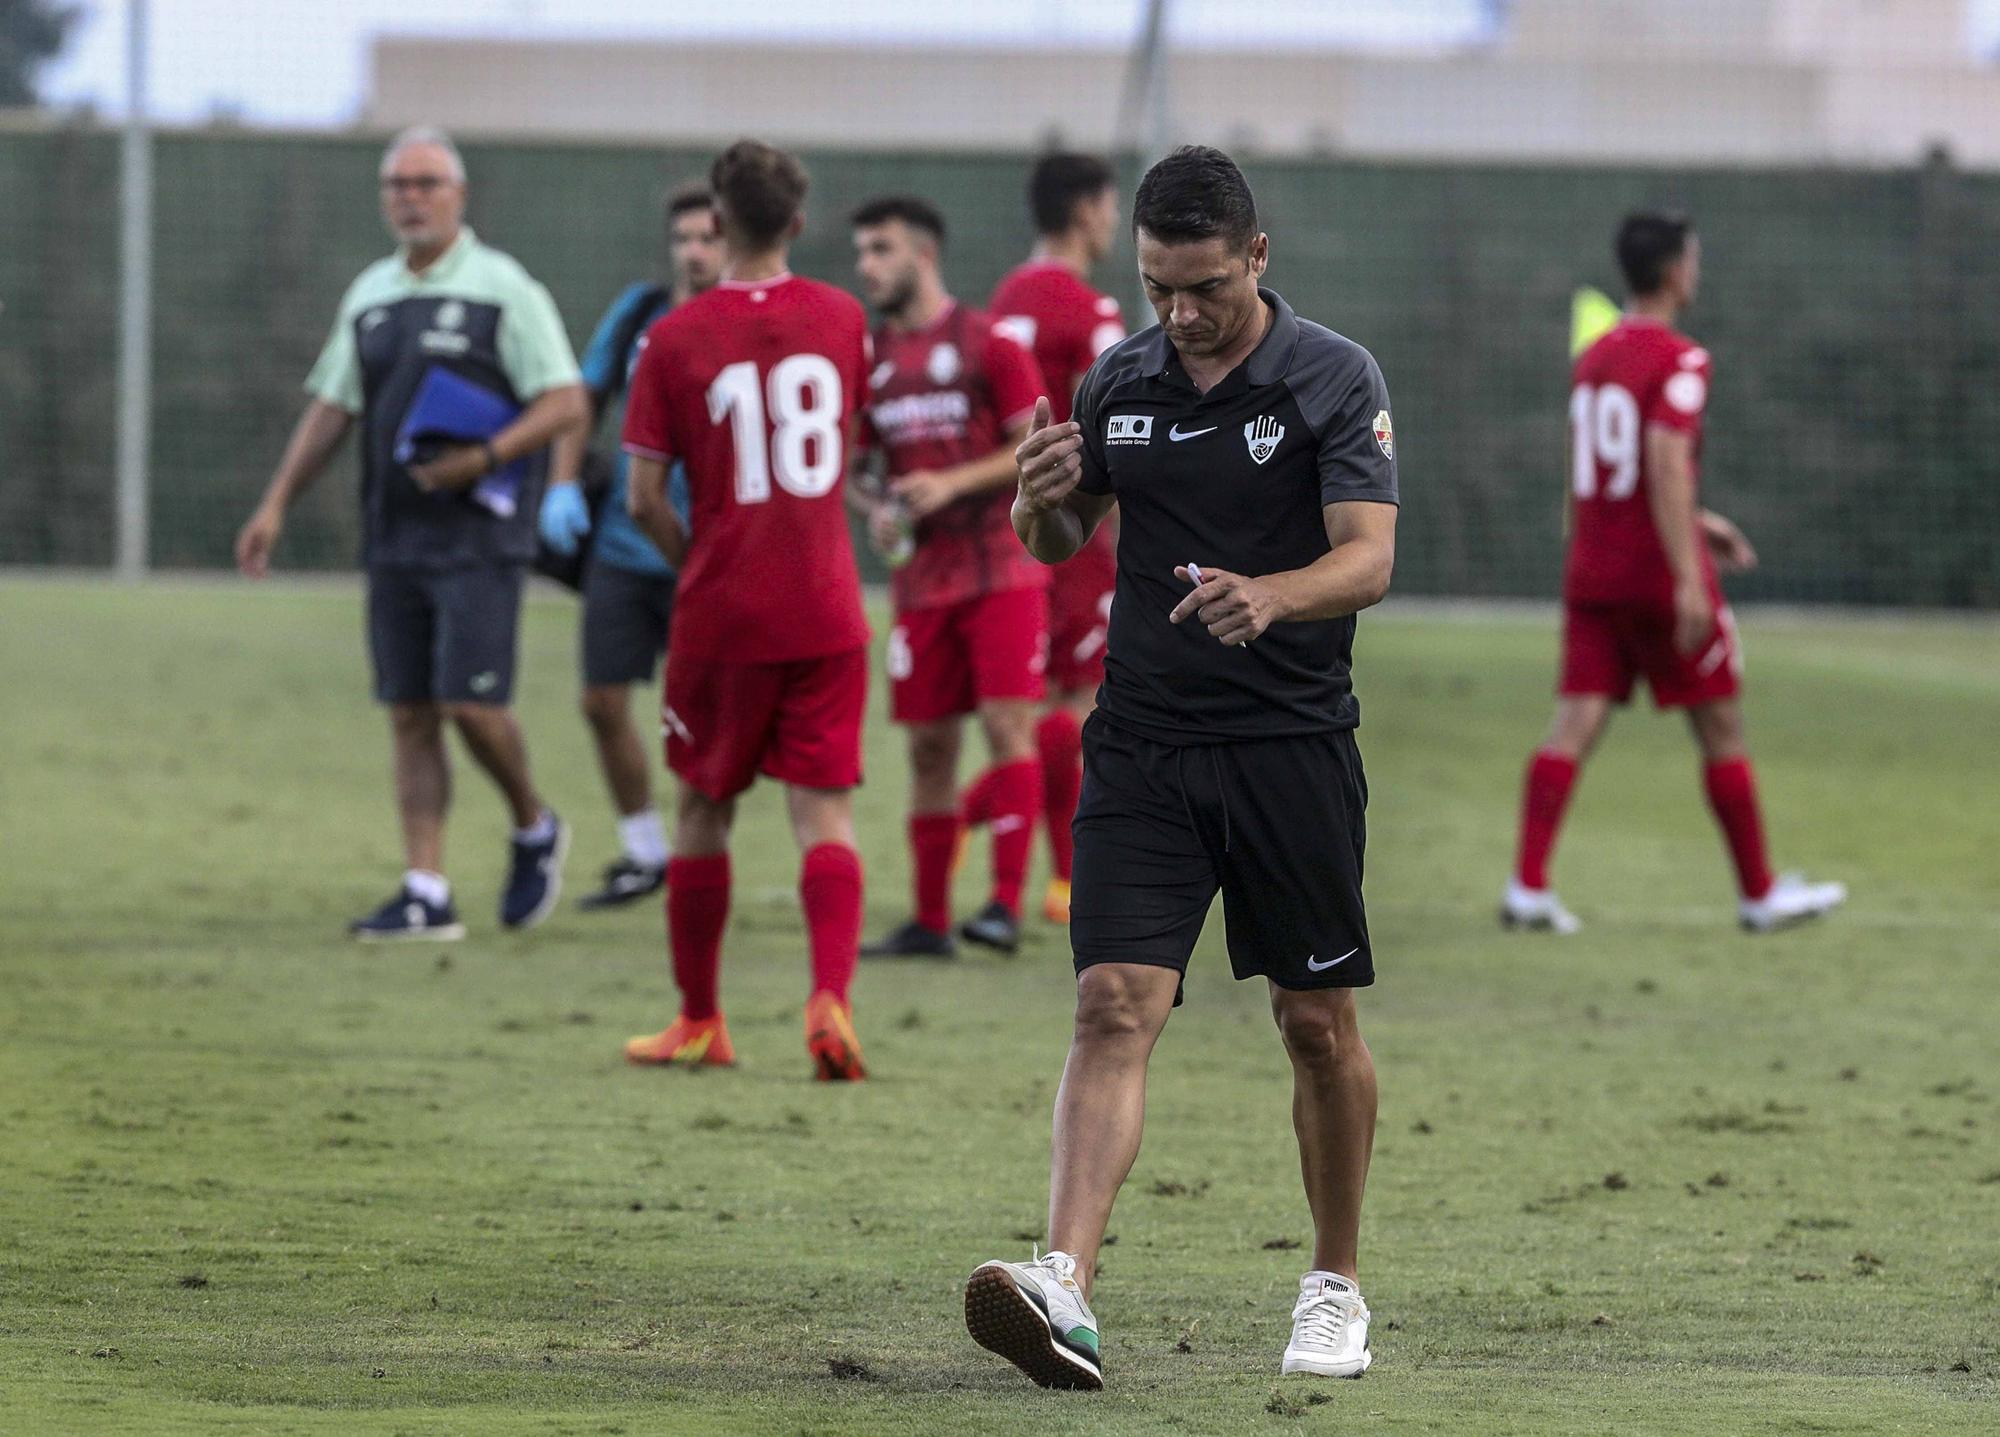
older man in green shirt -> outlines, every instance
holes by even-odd
[[[534,550],[533,526],[548,446],[558,434],[587,424],[588,404],[570,343],[550,294],[512,258],[485,245],[463,223],[467,180],[457,149],[440,130],[406,130],[389,145],[380,170],[382,214],[401,245],[397,254],[369,266],[350,287],[306,387],[311,397],[260,504],[237,538],[237,560],[245,575],[264,576],[290,504],[316,478],[359,417],[368,625],[376,698],[390,709],[406,869],[398,894],[349,928],[361,940],[456,939],[464,933],[443,869],[443,837],[451,780],[443,729],[448,720],[505,797],[515,824],[499,919],[507,927],[531,927],[555,908],[568,832],[534,789],[522,734],[510,707],[522,583]],[[449,444],[417,463],[398,459],[398,438],[420,389],[440,381],[475,386],[519,413],[481,442]]]

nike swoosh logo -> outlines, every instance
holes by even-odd
[[[1171,441],[1178,442],[1187,440],[1207,434],[1215,431],[1219,426],[1214,426],[1194,431],[1184,432],[1180,431],[1177,424],[1169,430],[1169,437]]]
[[[1323,971],[1336,966],[1359,952],[1358,946],[1335,959],[1325,962],[1319,962],[1308,956],[1307,967],[1312,971]]]

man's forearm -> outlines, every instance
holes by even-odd
[[[684,562],[689,537],[667,499],[668,469],[664,462],[634,454],[629,456],[627,475],[627,509],[635,524],[669,562],[678,567]]]
[[[316,398],[310,401],[295,426],[264,496],[264,504],[282,512],[288,509],[293,500],[316,480],[347,433],[353,418],[345,409]]]
[[[551,446],[549,482],[552,486],[578,482],[582,472],[583,462],[588,449],[589,429],[584,426],[570,426],[558,433]]]
[[[579,449],[587,437],[589,406],[582,384],[572,384],[550,389],[538,395],[514,421],[496,433],[489,442],[497,463],[505,464],[549,446],[560,436],[573,430],[579,438]]]
[[[1677,584],[1698,583],[1700,576],[1698,539],[1700,522],[1695,499],[1695,486],[1692,473],[1672,466],[1659,466],[1647,488],[1650,515],[1670,570]]]
[[[1081,516],[1065,502],[1051,509],[1038,511],[1029,508],[1022,498],[1017,496],[1011,514],[1014,530],[1032,557],[1047,565],[1059,564],[1074,556],[1087,538]]]
[[[980,458],[943,472],[956,495],[961,498],[1013,485],[1017,478],[1014,446],[1010,445]]]
[[[1262,581],[1279,594],[1283,608],[1276,622],[1322,621],[1348,616],[1378,603],[1388,591],[1393,565],[1393,549],[1371,538],[1356,538],[1345,542],[1304,568],[1265,576]]]

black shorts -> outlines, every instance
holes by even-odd
[[[1238,980],[1260,975],[1287,989],[1361,987],[1375,981],[1362,896],[1366,784],[1352,731],[1189,746],[1159,744],[1114,726],[1099,713],[1088,719],[1083,734],[1084,780],[1074,825],[1075,849],[1070,931],[1077,970],[1109,961],[1185,969],[1218,888],[1223,893],[1231,967]]]
[[[385,704],[434,702],[506,705],[511,700],[524,569],[517,563],[438,569],[377,566],[368,571],[367,617],[376,699]]]
[[[600,562],[591,562],[583,578],[580,647],[582,681],[588,687],[652,682],[666,646],[676,586],[675,576],[643,573]]]

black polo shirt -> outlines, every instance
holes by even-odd
[[[1223,647],[1195,617],[1174,626],[1167,615],[1190,590],[1173,569],[1190,562],[1255,577],[1305,567],[1330,551],[1321,506],[1341,501],[1399,502],[1390,404],[1382,374],[1367,350],[1323,326],[1298,318],[1277,292],[1259,290],[1274,316],[1265,337],[1247,359],[1206,394],[1199,393],[1158,325],[1130,338],[1102,354],[1079,386],[1073,415],[1082,427],[1083,492],[1116,497],[1120,511],[1116,587],[1099,711],[1112,723],[1161,742],[1180,744],[1257,739],[1355,728],[1360,719],[1349,673],[1356,618],[1276,624],[1247,646]]]

